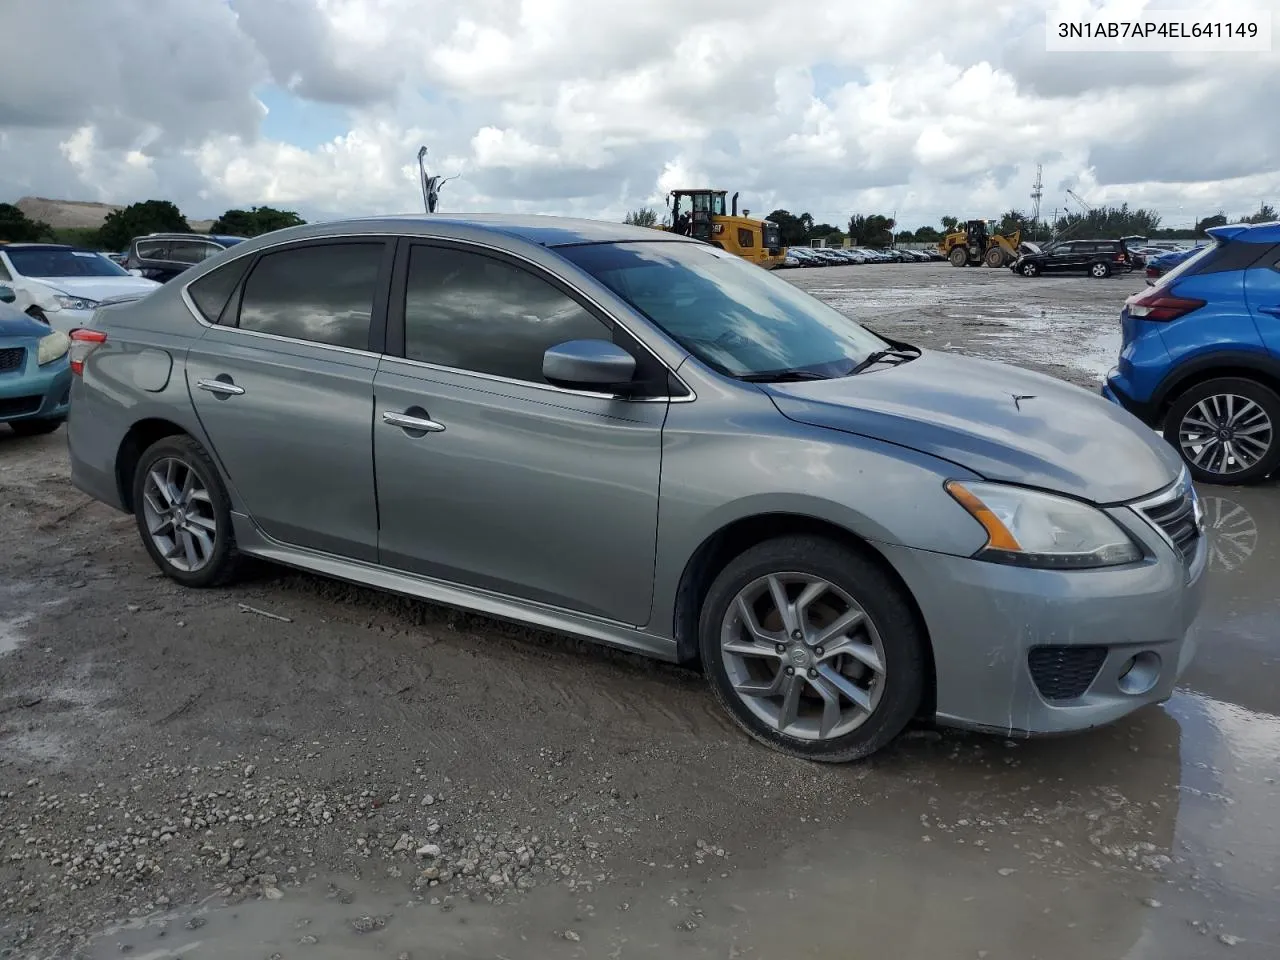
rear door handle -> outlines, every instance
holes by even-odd
[[[231,382],[218,379],[213,380],[205,379],[199,379],[197,383],[198,388],[216,394],[227,396],[238,396],[245,394],[245,389]]]
[[[1280,317],[1280,306],[1270,307],[1263,306],[1258,308],[1260,312],[1273,316]]]
[[[428,418],[420,417],[389,411],[385,411],[382,416],[383,422],[395,426],[408,430],[436,433],[445,431],[445,425]]]

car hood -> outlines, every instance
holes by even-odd
[[[113,297],[130,294],[144,295],[161,286],[158,282],[144,278],[129,276],[87,277],[37,277],[29,278],[51,289],[67,295],[98,301]]]
[[[19,338],[39,338],[50,334],[49,326],[36,320],[24,313],[10,307],[6,304],[0,304],[0,340]]]
[[[877,367],[856,376],[824,381],[764,385],[780,412],[793,421],[880,439],[949,460],[986,478],[1041,488],[1104,504],[1124,501],[1147,495],[1172,483],[1182,471],[1181,460],[1166,442],[1129,413],[1098,395],[1051,377],[1001,363],[926,351],[918,358],[895,367]]]

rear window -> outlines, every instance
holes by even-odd
[[[252,255],[241,257],[224,266],[210,272],[190,283],[187,288],[187,293],[201,315],[210,323],[217,323],[232,294],[239,283],[252,259]]]
[[[1171,283],[1205,261],[1206,258],[1221,246],[1220,241],[1205,246],[1197,252],[1161,276],[1153,286],[1160,288],[1166,287]]]

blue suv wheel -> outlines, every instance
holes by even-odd
[[[1280,222],[1210,228],[1207,232],[1213,242],[1172,268],[1145,291],[1128,298],[1121,313],[1122,345],[1117,366],[1109,373],[1102,393],[1160,431],[1183,458],[1196,480],[1207,483],[1246,484],[1265,478],[1280,469],[1280,283]]]

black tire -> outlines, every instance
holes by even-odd
[[[1089,269],[1090,276],[1096,279],[1106,279],[1112,275],[1112,269],[1109,263],[1099,261],[1091,265]]]
[[[174,580],[188,587],[201,588],[223,586],[234,580],[242,564],[242,558],[236,547],[230,513],[230,501],[217,469],[209,455],[197,441],[187,435],[176,435],[163,438],[146,449],[139,460],[132,483],[133,505],[139,533],[145,547],[160,570]],[[159,550],[149,532],[144,511],[144,485],[149,470],[159,461],[166,458],[178,460],[187,468],[193,471],[208,492],[215,525],[214,548],[207,563],[194,572],[186,571],[174,566]]]
[[[968,261],[968,252],[966,248],[958,246],[953,248],[948,255],[949,261],[953,267],[963,267],[967,265]]]
[[[1039,276],[1041,272],[1039,265],[1033,262],[1029,262],[1022,265],[1019,270],[1022,276],[1033,278]]]
[[[734,721],[752,737],[782,753],[810,760],[837,763],[862,759],[885,747],[901,733],[920,707],[925,683],[925,636],[908,598],[878,561],[830,539],[814,536],[788,536],[768,540],[749,549],[727,564],[711,585],[703,603],[699,623],[700,654],[714,696]],[[733,688],[725,666],[720,641],[721,625],[738,592],[763,576],[786,572],[818,576],[846,592],[862,607],[878,632],[884,652],[884,689],[871,714],[848,734],[824,740],[808,740],[783,734],[753,714]]]
[[[998,247],[992,247],[986,253],[984,259],[985,265],[989,268],[998,268],[1005,265],[1005,253]]]
[[[36,436],[48,434],[57,430],[66,420],[62,417],[48,419],[34,419],[11,421],[10,425],[14,432],[21,436]]]
[[[1196,384],[1174,400],[1165,417],[1163,431],[1165,438],[1183,458],[1194,480],[1209,484],[1244,485],[1263,480],[1280,466],[1280,395],[1268,387],[1254,380],[1234,377],[1224,377]],[[1244,398],[1257,404],[1270,420],[1271,432],[1268,438],[1268,448],[1251,467],[1234,472],[1211,471],[1193,462],[1181,446],[1180,429],[1183,420],[1192,409],[1208,398],[1227,395]]]

